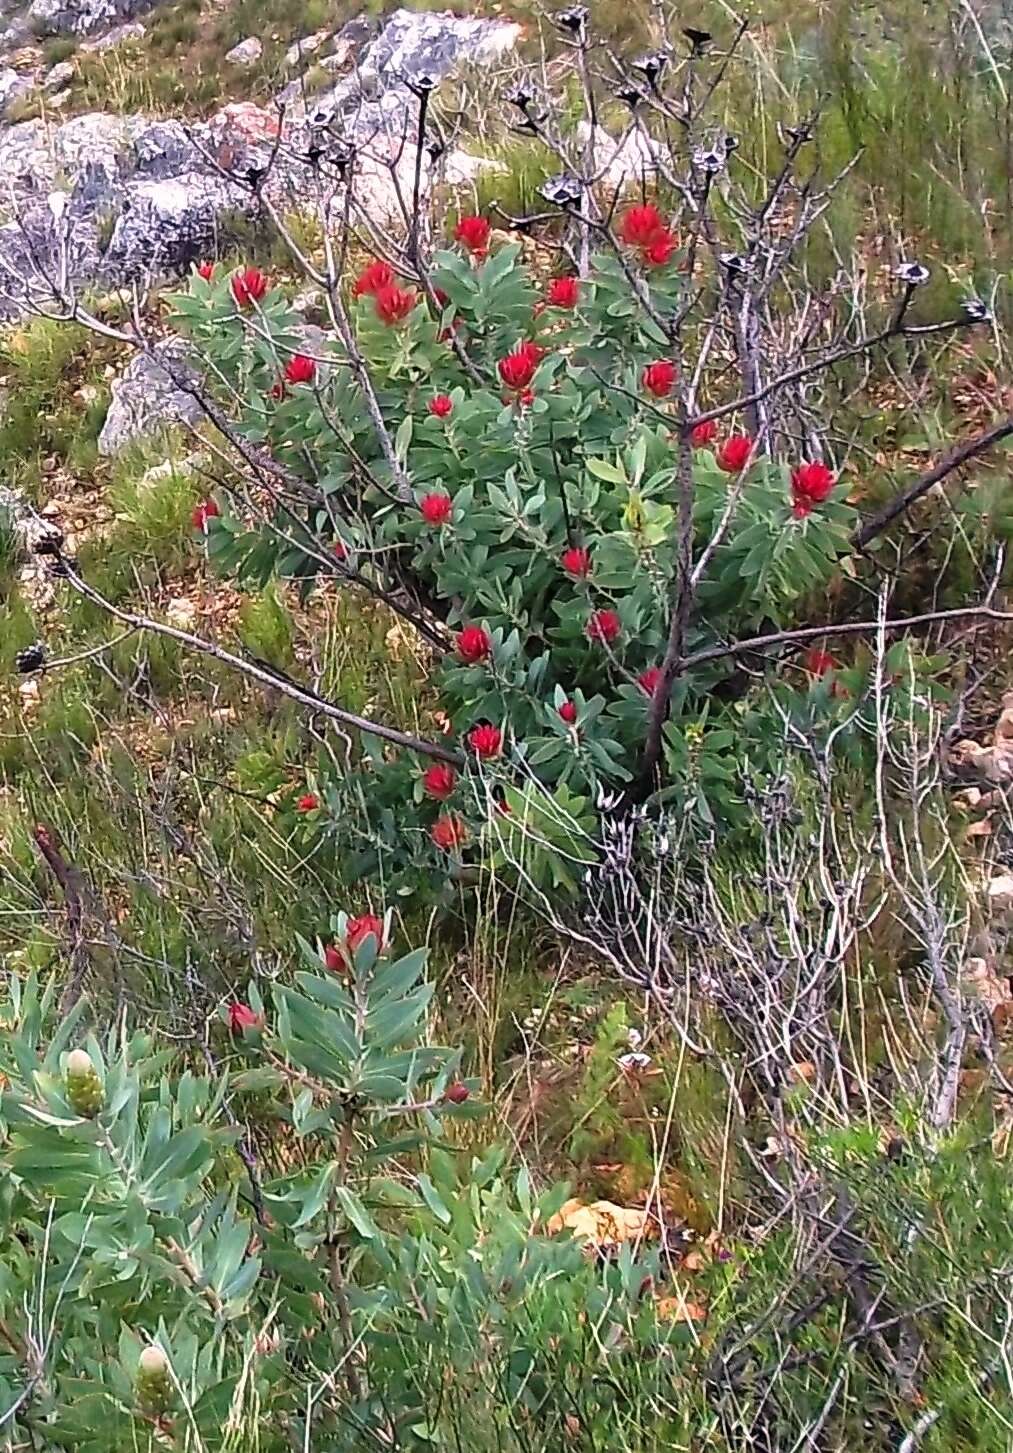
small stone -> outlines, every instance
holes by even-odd
[[[178,597],[170,600],[166,607],[166,622],[180,629],[187,629],[193,625],[197,618],[197,610],[193,601],[186,597]]]
[[[288,67],[295,67],[306,56],[318,51],[331,34],[328,30],[321,30],[294,43],[286,53],[285,62]]]
[[[263,52],[263,46],[261,40],[255,36],[251,36],[241,41],[225,54],[225,60],[232,65],[241,66],[251,66],[261,59]]]
[[[43,87],[46,92],[53,93],[60,91],[70,84],[76,73],[76,67],[72,61],[67,60],[56,64],[47,72],[43,82]]]

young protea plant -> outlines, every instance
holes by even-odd
[[[101,1109],[104,1103],[104,1093],[101,1081],[88,1053],[82,1049],[75,1049],[68,1054],[65,1069],[65,1091],[68,1102],[77,1114],[92,1119]]]

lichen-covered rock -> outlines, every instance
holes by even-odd
[[[226,53],[225,60],[230,64],[243,67],[252,65],[261,59],[263,52],[263,44],[257,36],[250,36],[239,42]]]
[[[31,92],[32,86],[29,79],[21,75],[11,67],[0,67],[0,119],[2,119],[13,106]]]
[[[109,30],[154,8],[159,0],[31,0],[28,12],[28,20],[34,34],[72,35],[85,36],[104,30]]]
[[[178,379],[195,380],[196,373],[183,348],[175,339],[155,346],[151,353],[139,353],[133,358],[125,371],[113,385],[110,406],[98,442],[99,452],[105,456],[114,455],[139,438],[178,423],[196,423],[202,416],[201,409],[192,396],[178,386]],[[175,378],[166,371],[167,365]]]

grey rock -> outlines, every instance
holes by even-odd
[[[104,258],[105,264],[124,278],[134,278],[168,270],[180,270],[216,249],[219,216],[231,207],[242,207],[249,197],[221,176],[205,173],[191,173],[180,176],[134,182],[127,188]]]
[[[116,26],[105,34],[93,40],[82,41],[79,49],[85,53],[104,52],[125,44],[137,43],[144,39],[147,32],[145,27],[140,21],[133,21]]]
[[[389,82],[402,77],[415,78],[425,74],[438,81],[463,64],[489,64],[515,49],[521,33],[520,25],[513,22],[460,17],[447,13],[418,12],[402,9],[390,16],[379,35],[362,56],[361,70],[374,72]]]
[[[318,51],[329,37],[330,32],[325,29],[319,31],[292,44],[287,51],[285,57],[285,63],[290,68],[298,65],[306,57]]]
[[[99,453],[106,457],[115,455],[137,439],[178,423],[195,423],[203,416],[194,398],[180,388],[172,376],[194,382],[197,374],[184,349],[175,339],[157,345],[150,353],[138,353],[113,385],[110,406],[98,442]]]
[[[159,0],[31,0],[27,15],[29,25],[35,34],[59,34],[85,36],[101,31],[108,31],[154,8]]]
[[[76,73],[76,67],[72,61],[68,60],[53,65],[44,78],[43,85],[44,90],[50,93],[59,92],[71,83]]]
[[[26,78],[18,74],[13,68],[3,67],[0,71],[0,117],[4,116],[9,109],[32,90],[31,82]]]
[[[252,36],[241,41],[225,54],[225,60],[229,63],[236,66],[250,66],[260,60],[263,54],[263,45],[258,37]]]

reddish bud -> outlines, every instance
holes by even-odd
[[[470,1092],[467,1086],[461,1082],[456,1082],[448,1087],[444,1096],[445,1100],[451,1104],[458,1105],[465,1103],[470,1097]]]
[[[428,404],[428,411],[430,415],[443,419],[449,416],[453,410],[453,400],[447,394],[440,394],[433,397]]]
[[[441,526],[451,519],[453,508],[452,500],[448,495],[439,493],[432,493],[423,497],[419,505],[420,512],[424,520],[429,524],[435,527]]]
[[[382,950],[384,946],[384,928],[383,921],[375,915],[365,914],[347,921],[345,940],[349,950],[353,956],[368,936],[373,936],[376,940],[378,951]]]
[[[571,276],[563,276],[552,279],[547,290],[546,301],[549,306],[560,309],[571,310],[578,305],[580,293],[580,284],[578,278]]]
[[[491,640],[484,628],[474,625],[470,625],[463,628],[457,636],[457,650],[462,659],[470,664],[475,664],[485,659],[491,651]]]
[[[692,430],[690,438],[694,448],[701,448],[709,445],[717,438],[717,423],[714,419],[698,423]]]
[[[316,373],[316,363],[310,356],[296,353],[286,363],[284,371],[285,380],[289,383],[295,385],[307,384],[313,381]]]
[[[235,1035],[240,1034],[248,1029],[261,1027],[262,1022],[261,1017],[257,1014],[247,1005],[239,1001],[232,1001],[228,1007],[228,1019],[230,1031]]]
[[[416,307],[419,298],[416,292],[399,288],[393,285],[381,289],[375,293],[374,304],[377,316],[386,326],[392,326],[404,320]]]
[[[643,371],[642,380],[643,388],[656,397],[666,397],[671,391],[677,377],[677,370],[674,364],[666,360],[648,364]]]
[[[626,244],[643,248],[648,246],[657,238],[658,234],[666,232],[665,225],[657,208],[652,204],[644,204],[628,208],[620,219],[619,235]]]
[[[808,514],[814,506],[824,503],[834,488],[836,480],[831,470],[821,462],[810,462],[799,465],[792,473],[791,486],[794,514],[800,518]]]
[[[484,256],[488,248],[491,226],[488,220],[481,216],[471,215],[460,218],[455,231],[455,239],[477,256]]]
[[[209,281],[213,278],[215,264],[210,261],[203,261],[198,265],[197,270],[198,275],[205,281]]]
[[[649,266],[654,267],[666,266],[669,262],[673,253],[679,248],[679,238],[667,231],[660,233],[644,246],[641,254],[644,262]]]
[[[357,279],[353,291],[355,297],[374,296],[382,290],[394,284],[395,275],[391,266],[386,261],[374,260],[363,271]]]
[[[440,849],[448,852],[459,846],[463,845],[467,838],[467,828],[460,818],[454,815],[446,815],[437,819],[430,831],[432,841]]]
[[[751,458],[753,447],[753,440],[747,435],[738,434],[729,436],[720,446],[715,457],[718,465],[723,471],[732,474],[738,474],[744,469]]]
[[[456,774],[453,768],[446,764],[436,762],[425,771],[422,778],[424,790],[427,795],[438,800],[446,800],[453,793],[456,783]]]
[[[260,269],[253,267],[246,267],[233,274],[230,285],[233,297],[238,306],[247,307],[263,298],[269,287],[268,279]]]
[[[518,391],[522,391],[528,388],[537,369],[541,354],[536,345],[523,344],[498,361],[498,370],[502,381],[508,388]]]
[[[346,958],[335,945],[327,945],[324,950],[324,965],[330,972],[341,973],[346,972],[349,966]]]
[[[587,579],[591,573],[591,562],[590,551],[584,547],[571,547],[564,552],[560,562],[564,571],[576,579]]]
[[[191,517],[192,527],[196,530],[205,530],[209,519],[220,516],[220,509],[217,503],[212,497],[194,507]]]
[[[573,702],[568,700],[562,703],[558,709],[558,716],[566,725],[571,726],[577,722],[578,714],[577,705]]]
[[[475,726],[468,735],[468,742],[479,758],[486,759],[491,759],[500,755],[502,749],[503,739],[502,731],[489,723]]]
[[[648,668],[638,676],[638,683],[645,694],[652,698],[662,680],[663,672],[659,666],[653,666]]]
[[[320,806],[319,798],[315,794],[307,793],[298,798],[295,805],[298,812],[305,813],[316,811]]]
[[[614,611],[604,609],[593,612],[589,618],[585,628],[585,633],[590,641],[600,643],[614,643],[621,633],[621,623],[619,617]]]

